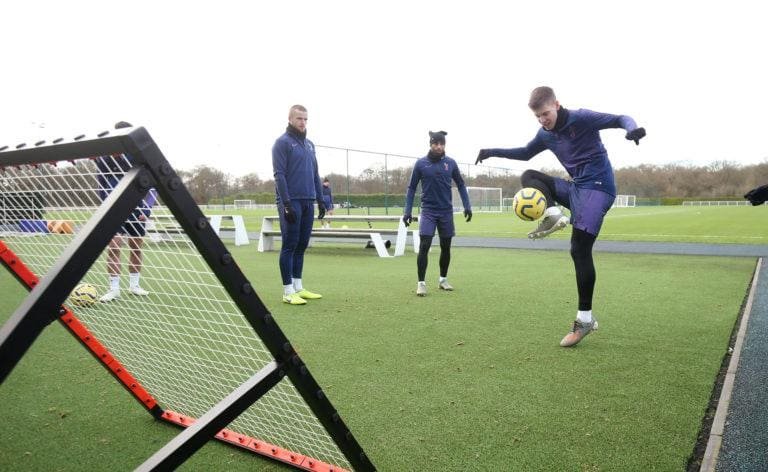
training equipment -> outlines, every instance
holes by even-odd
[[[154,418],[184,428],[179,435],[140,465],[137,470],[173,470],[213,438],[297,468],[315,472],[376,470],[353,435],[256,292],[262,284],[250,282],[178,176],[144,127],[105,131],[99,135],[7,146],[0,142],[0,195],[7,210],[0,225],[0,263],[31,291],[0,330],[0,383],[4,382],[42,331],[50,324],[52,314],[60,314],[59,321]],[[162,236],[154,241],[149,234],[143,239],[141,281],[152,294],[134,297],[130,291],[110,303],[96,303],[75,313],[68,309],[68,297],[78,283],[104,284],[108,243],[136,209],[164,222],[155,229]],[[49,233],[45,221],[71,221],[72,235]],[[119,170],[105,169],[94,155],[120,162]],[[106,178],[112,181],[108,198],[102,192]],[[156,188],[161,204],[152,204],[151,189]],[[129,244],[122,244],[122,260],[129,259]],[[71,382],[65,375],[50,382]],[[154,433],[134,440],[147,441]]]
[[[497,187],[466,187],[473,212],[492,212],[494,213],[502,211],[502,189]],[[453,212],[460,213],[464,211],[463,204],[458,191],[457,187],[452,187],[452,192]]]
[[[79,307],[89,307],[95,304],[97,300],[98,294],[97,288],[93,285],[89,283],[82,283],[77,285],[68,298],[72,304]]]
[[[71,221],[63,220],[50,220],[47,225],[48,230],[50,233],[61,234],[73,234],[74,232],[73,225]]]
[[[592,322],[587,323],[575,320],[569,333],[561,340],[560,345],[562,347],[571,347],[577,344],[586,336],[591,332],[598,330],[598,322],[594,317]]]
[[[513,210],[518,217],[526,221],[533,221],[539,219],[544,213],[547,207],[547,202],[542,192],[537,189],[531,187],[527,187],[519,190],[513,198]]]

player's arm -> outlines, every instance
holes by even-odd
[[[459,170],[458,165],[454,162],[452,174],[453,179],[456,184],[463,206],[464,210],[463,214],[467,222],[471,221],[472,217],[472,213],[471,204],[464,180]]]
[[[479,164],[484,160],[491,157],[498,157],[523,161],[528,161],[536,155],[546,150],[546,146],[543,141],[538,135],[524,147],[506,149],[502,148],[497,148],[481,149],[478,154],[475,164]]]
[[[326,213],[326,209],[324,203],[322,185],[319,174],[317,159],[315,154],[313,151],[312,156],[314,171],[314,177],[313,175],[315,190],[315,196],[318,207],[318,219],[323,219]],[[314,145],[312,145],[312,146],[314,150]]]
[[[406,196],[406,200],[404,208],[403,221],[406,226],[410,225],[412,217],[412,209],[416,191],[419,182],[421,178],[421,173],[417,162],[414,166],[409,184],[407,188]]]
[[[288,151],[286,148],[285,144],[278,140],[273,147],[272,152],[272,161],[274,177],[278,194],[281,202],[285,203],[290,201],[290,196],[287,183],[287,176]]]
[[[634,142],[639,146],[639,140],[645,137],[646,133],[645,129],[638,126],[634,119],[627,115],[616,115],[605,113],[596,112],[589,110],[582,110],[586,117],[592,124],[598,130],[614,128],[623,128],[626,132],[625,138]]]

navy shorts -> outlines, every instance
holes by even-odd
[[[570,222],[572,226],[595,236],[599,234],[605,215],[614,203],[615,196],[599,190],[579,188],[571,181],[555,178],[556,193],[555,198],[557,202],[569,209],[571,213]]]
[[[130,237],[141,237],[145,236],[146,232],[146,225],[144,221],[140,221],[138,217],[142,214],[142,210],[135,209],[132,213],[124,224],[123,224],[117,234],[132,236]]]
[[[422,209],[418,219],[419,225],[419,232],[420,236],[429,237],[434,237],[436,228],[440,237],[445,238],[450,238],[455,236],[455,227],[452,209],[444,211],[437,211]]]

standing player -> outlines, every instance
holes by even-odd
[[[150,293],[141,287],[139,283],[142,264],[142,250],[143,238],[146,233],[145,223],[157,198],[154,189],[151,189],[139,208],[134,209],[127,221],[123,224],[118,232],[109,242],[107,254],[107,266],[110,288],[100,299],[101,302],[109,302],[120,297],[121,254],[122,245],[125,240],[129,248],[129,292],[134,295],[145,296]],[[99,186],[98,194],[101,200],[105,200],[132,165],[125,153],[98,157],[95,162],[99,172],[97,179]],[[115,125],[116,129],[129,128],[132,124],[122,121]]]
[[[276,189],[276,200],[279,214],[282,245],[279,260],[279,265],[284,288],[283,302],[293,305],[306,305],[306,299],[319,299],[323,296],[302,287],[302,277],[304,254],[310,240],[314,217],[314,202],[317,201],[319,212],[318,218],[322,219],[325,213],[320,180],[314,145],[306,136],[306,126],[308,118],[307,109],[301,105],[293,105],[289,112],[289,123],[285,133],[276,140],[272,150],[272,160]]]
[[[574,346],[592,331],[598,329],[598,322],[592,315],[592,299],[596,276],[592,253],[593,245],[598,235],[605,215],[612,205],[616,194],[613,171],[599,133],[601,129],[620,128],[626,130],[626,139],[637,143],[646,135],[644,128],[638,127],[630,116],[600,113],[584,109],[568,110],[561,106],[551,87],[537,87],[531,94],[529,106],[542,126],[534,138],[525,147],[508,149],[481,149],[477,158],[476,165],[491,156],[526,161],[547,149],[553,152],[571,177],[571,181],[551,176],[532,170],[526,170],[521,177],[521,186],[537,188],[546,196],[548,206],[538,227],[528,235],[531,239],[542,238],[565,227],[569,220],[555,204],[559,203],[572,211],[570,221],[573,227],[570,252],[575,266],[578,295],[578,313],[570,332],[562,339],[560,345],[564,347]]]
[[[451,185],[451,180],[455,182],[463,204],[466,221],[471,221],[472,213],[469,198],[464,181],[454,160],[445,155],[445,131],[430,132],[430,150],[427,156],[419,159],[415,164],[407,191],[403,222],[408,227],[412,221],[412,208],[417,187],[420,181],[422,186],[421,201],[421,212],[419,218],[420,245],[417,260],[417,272],[418,280],[416,294],[423,297],[427,292],[425,278],[428,261],[428,254],[436,228],[439,236],[441,251],[439,260],[440,272],[438,287],[442,290],[450,291],[454,288],[447,282],[447,277],[450,260],[450,251],[452,238],[455,234]]]
[[[334,213],[333,209],[334,209],[333,199],[331,186],[328,178],[324,178],[322,185],[322,196],[324,205],[326,209],[326,214],[331,217]],[[326,219],[322,227],[326,228],[330,228],[330,223]]]

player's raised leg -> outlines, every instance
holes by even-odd
[[[567,226],[569,219],[557,205],[557,184],[555,178],[541,172],[528,169],[521,176],[521,186],[536,188],[544,194],[547,202],[547,207],[536,229],[528,233],[528,237],[532,239],[537,239],[545,237],[554,232],[562,229]]]

